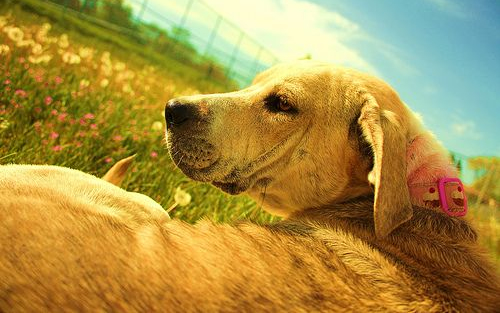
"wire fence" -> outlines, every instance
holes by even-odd
[[[145,36],[154,41],[163,48],[163,52],[182,60],[186,60],[186,54],[194,62],[198,64],[209,64],[206,68],[207,77],[215,79],[221,75],[234,81],[241,87],[249,84],[257,73],[273,65],[279,61],[274,54],[248,35],[240,28],[218,13],[202,0],[177,0],[173,1],[155,0],[49,0],[62,7],[67,12],[72,12],[93,22],[121,32],[138,36]],[[125,14],[130,15],[126,17],[119,16]]]

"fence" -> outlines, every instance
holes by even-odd
[[[241,87],[249,84],[255,75],[259,72],[278,62],[278,58],[238,27],[214,10],[202,0],[177,0],[173,1],[157,0],[123,0],[123,7],[120,0],[49,0],[56,3],[64,8],[65,12],[73,12],[92,21],[121,32],[142,36],[146,36],[159,42],[168,40],[171,45],[164,45],[164,53],[168,53],[182,60],[187,57],[181,54],[190,53],[191,60],[198,64],[209,64],[206,68],[207,76],[216,79],[218,75],[222,75],[236,82]],[[108,18],[104,19],[95,13],[102,7],[111,3],[117,4],[123,8],[109,14],[129,14],[130,23],[120,23],[120,19]],[[131,8],[131,12],[127,12],[127,8]]]

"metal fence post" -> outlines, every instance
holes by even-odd
[[[172,43],[166,48],[167,51],[171,51],[174,53],[175,48],[178,42],[179,32],[180,29],[183,29],[185,23],[188,15],[189,13],[194,0],[189,0],[180,22],[177,26],[172,27],[172,31],[173,30],[177,27],[178,29],[177,31],[173,33],[172,39]]]
[[[259,59],[262,51],[263,49],[263,47],[259,45],[259,49],[254,62],[253,67],[253,76],[255,76],[258,72],[258,67],[257,69]]]
[[[228,77],[230,77],[230,76],[234,62],[236,58],[237,53],[239,52],[239,48],[242,40],[244,38],[244,34],[243,31],[240,30],[240,35],[236,44],[233,49],[230,59],[229,64],[226,69],[225,75]]]
[[[180,28],[183,28],[186,21],[192,5],[194,1],[195,0],[189,0],[189,1],[184,12],[180,22],[178,26],[176,27]],[[173,36],[175,37],[174,39],[176,39],[177,36]]]
[[[140,10],[137,16],[136,15],[136,20],[137,22],[141,22],[142,18],[143,15],[145,10],[146,10],[148,2],[148,0],[144,0],[142,3]]]
[[[208,53],[212,46],[214,40],[217,34],[217,32],[221,22],[223,19],[221,15],[218,15],[218,17],[213,28],[206,46],[204,54],[204,57],[207,57]]]

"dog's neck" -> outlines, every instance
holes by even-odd
[[[416,135],[407,146],[407,182],[412,203],[417,206],[429,209],[452,216],[464,216],[467,210],[467,205],[464,188],[458,177],[458,171],[451,162],[448,152],[442,146],[431,134]]]

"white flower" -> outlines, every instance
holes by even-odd
[[[35,45],[35,43],[32,39],[29,39],[25,40],[21,40],[16,42],[16,44],[18,47],[22,47],[33,46]]]
[[[110,65],[111,62],[110,57],[110,53],[108,51],[106,51],[102,53],[101,59],[100,59],[103,64]]]
[[[106,88],[109,84],[109,80],[105,78],[101,80],[100,85],[102,88]]]
[[[2,28],[8,23],[7,19],[8,18],[4,16],[0,16],[0,28]]]
[[[80,82],[80,89],[82,89],[88,87],[90,85],[90,81],[86,79],[82,79]]]
[[[176,203],[180,206],[184,206],[188,205],[191,201],[191,195],[179,187],[177,187],[175,192],[174,199]]]
[[[5,27],[4,30],[7,34],[7,35],[12,41],[17,42],[21,41],[24,37],[24,33],[20,28],[16,27]]]
[[[10,48],[9,46],[4,44],[0,44],[0,55],[5,55],[9,53],[10,52]]]
[[[79,64],[81,60],[80,56],[70,52],[64,52],[64,55],[63,53],[62,57],[63,62],[70,64]]]
[[[48,63],[52,58],[52,56],[51,55],[47,55],[45,54],[46,55],[33,56],[29,56],[28,59],[31,63],[35,64],[42,63]]]
[[[51,24],[50,24],[46,22],[44,23],[43,23],[41,28],[47,32],[51,29]]]
[[[41,45],[37,43],[36,42],[32,48],[32,54],[34,55],[38,55],[42,53],[43,51],[43,49]]]
[[[0,129],[7,129],[10,125],[9,121],[4,119],[0,119]]]
[[[35,36],[38,42],[44,42],[48,40],[47,35],[50,29],[51,29],[51,25],[48,23],[44,23],[40,29],[37,32]]]
[[[59,47],[65,49],[63,48],[67,48],[69,45],[68,35],[66,34],[62,34],[59,39]]]
[[[122,71],[124,70],[126,66],[125,67],[125,63],[121,62],[116,62],[114,68],[117,71]]]
[[[92,48],[82,47],[80,48],[79,49],[79,53],[80,57],[85,59],[88,58],[92,58],[94,53],[93,49]]]
[[[156,121],[152,124],[151,129],[155,131],[160,131],[164,130],[164,126],[162,122],[158,121]]]

